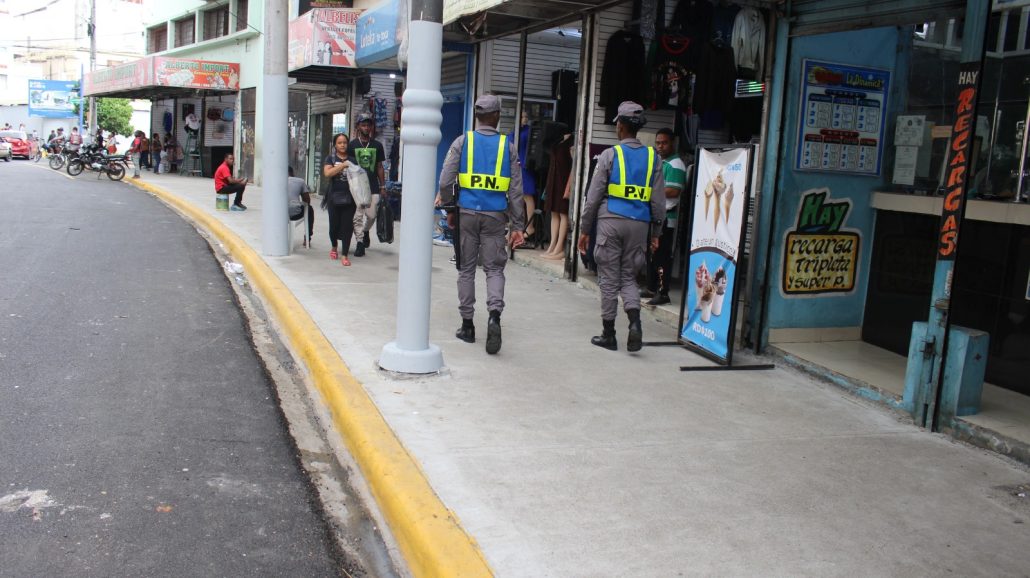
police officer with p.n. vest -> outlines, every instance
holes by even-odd
[[[592,226],[596,223],[594,258],[598,269],[598,282],[601,294],[603,333],[592,338],[592,344],[611,350],[617,350],[615,323],[620,293],[629,320],[628,351],[639,351],[642,345],[642,329],[640,319],[640,293],[635,279],[646,263],[646,251],[649,239],[652,248],[656,250],[665,214],[665,194],[661,160],[653,148],[645,146],[635,137],[646,122],[641,105],[628,101],[620,104],[615,121],[619,144],[600,153],[589,187],[581,219],[581,235],[578,241],[578,250],[584,255],[587,251]]]
[[[458,296],[462,324],[455,336],[468,343],[475,343],[475,329],[473,320],[475,299],[475,270],[481,256],[487,283],[487,306],[489,314],[486,348],[488,354],[496,354],[501,348],[500,317],[504,307],[505,266],[508,246],[517,247],[523,244],[525,221],[521,173],[517,150],[507,135],[499,134],[497,128],[500,118],[500,99],[493,95],[482,95],[475,102],[476,129],[458,137],[451,145],[443,165],[440,180],[440,199],[450,205],[454,196],[454,185],[457,181],[458,228],[459,257]],[[510,241],[506,234],[506,227],[510,224]]]

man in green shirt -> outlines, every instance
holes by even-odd
[[[644,304],[651,307],[670,303],[669,288],[672,272],[672,266],[675,253],[674,242],[681,195],[686,188],[686,166],[676,153],[674,133],[668,128],[662,128],[656,133],[655,148],[663,160],[663,171],[665,190],[666,220],[657,250],[653,255],[648,265],[648,290],[652,295],[652,299]]]

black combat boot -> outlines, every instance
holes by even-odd
[[[615,320],[602,320],[603,326],[603,331],[601,336],[595,336],[591,338],[591,343],[596,346],[602,347],[609,350],[614,351],[618,350],[615,328]]]
[[[642,346],[642,328],[640,320],[640,309],[631,309],[626,311],[629,318],[629,332],[627,344],[627,350],[630,352],[635,352],[640,350]]]
[[[475,328],[472,319],[463,319],[462,325],[455,334],[457,338],[468,343],[475,343]]]
[[[486,352],[489,354],[496,354],[501,348],[502,341],[500,319],[500,311],[489,311],[488,330],[486,345]]]

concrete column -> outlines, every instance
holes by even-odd
[[[443,99],[439,89],[442,57],[442,0],[412,0],[409,32],[409,51],[407,85],[403,97],[404,105],[402,120],[402,181],[404,185],[400,239],[400,257],[398,281],[397,338],[383,347],[379,361],[380,367],[390,371],[413,374],[437,373],[443,366],[443,358],[439,347],[429,343],[432,252],[432,213],[436,189],[435,172],[437,146],[441,139],[442,107]]]
[[[264,11],[264,46],[263,91],[259,93],[258,107],[261,112],[261,130],[257,138],[260,144],[262,199],[262,253],[271,256],[283,256],[289,253],[287,233],[288,220],[287,169],[288,149],[288,93],[287,58],[288,4],[277,0],[265,0]]]

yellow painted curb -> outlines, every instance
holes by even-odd
[[[456,515],[447,509],[432,489],[416,461],[400,442],[360,383],[354,378],[340,356],[294,296],[259,255],[237,235],[215,218],[174,194],[143,181],[131,181],[130,184],[154,194],[184,215],[214,234],[244,267],[251,284],[259,290],[299,358],[307,365],[313,380],[330,410],[335,425],[362,471],[413,575],[418,578],[441,577],[485,577],[493,575],[479,547],[462,527]]]

